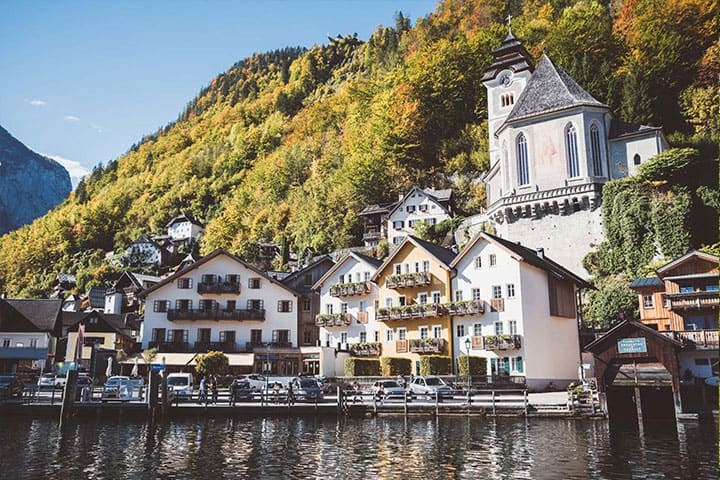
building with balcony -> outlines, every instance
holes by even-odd
[[[137,324],[130,319],[131,315],[106,313],[98,311],[91,311],[75,316],[76,320],[67,328],[67,339],[64,364],[71,362],[76,362],[79,369],[87,372],[94,376],[104,374],[108,356],[114,356],[120,349],[129,355],[135,353],[139,350]],[[79,325],[83,325],[84,334],[79,335]],[[78,347],[78,341],[83,343]]]
[[[324,375],[344,375],[344,360],[350,356],[377,356],[381,353],[378,344],[380,337],[380,326],[375,320],[375,314],[379,288],[370,280],[382,262],[374,258],[351,251],[341,259],[318,280],[313,287],[320,294],[320,313],[314,318],[319,332],[323,356],[320,363]]]
[[[375,319],[380,323],[380,342],[383,356],[409,358],[412,362],[412,372],[419,375],[421,355],[430,353],[450,356],[454,354],[452,341],[450,311],[469,306],[453,305],[451,291],[451,279],[454,271],[450,265],[456,254],[452,251],[409,235],[379,267],[371,279],[378,287],[378,306]]]
[[[185,353],[166,357],[183,364],[192,361],[193,354],[216,350],[225,351],[231,359],[231,364],[247,366],[251,363],[256,370],[290,375],[301,372],[301,361],[298,345],[298,293],[223,249],[218,249],[139,294],[146,304],[142,335],[142,349],[156,347],[163,353]],[[237,359],[232,356],[244,356]]]
[[[387,239],[387,224],[388,214],[395,205],[394,203],[376,204],[365,207],[359,214],[363,219],[364,223],[363,234],[363,242],[365,247],[369,248],[376,247],[381,239]]]
[[[185,214],[182,214],[175,217],[168,222],[166,226],[167,230],[167,235],[174,241],[197,241],[204,230],[202,223],[201,223],[193,217]]]
[[[141,312],[142,303],[136,295],[141,291],[149,288],[163,280],[159,277],[131,272],[124,272],[113,285],[113,287],[105,291],[105,302],[104,313],[108,314],[137,313]]]
[[[655,277],[639,278],[632,281],[631,288],[637,292],[640,312],[640,321],[652,329],[657,330],[680,342],[683,346],[679,356],[681,373],[686,377],[689,371],[694,377],[705,378],[718,375],[718,305],[720,301],[720,293],[718,289],[718,257],[709,253],[693,250],[657,269]]]
[[[577,378],[580,359],[577,313],[578,290],[593,287],[576,275],[546,257],[542,249],[533,250],[481,231],[450,264],[456,273],[451,282],[455,305],[478,305],[476,309],[469,309],[452,315],[454,356],[467,355],[485,357],[488,362],[488,372],[494,375],[524,377],[528,385],[534,388],[544,388],[551,382],[560,388]]]
[[[396,246],[402,243],[407,236],[415,234],[415,228],[420,222],[432,225],[439,223],[454,216],[454,199],[452,189],[437,190],[430,188],[422,189],[414,186],[409,192],[399,198],[399,201],[387,212],[387,238],[388,244]]]
[[[36,374],[42,371],[48,371],[52,366],[55,355],[56,341],[61,333],[61,323],[60,319],[62,300],[58,299],[46,300],[22,299],[0,299],[0,373]]]

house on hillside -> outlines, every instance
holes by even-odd
[[[484,178],[487,195],[487,216],[494,224],[500,236],[527,245],[543,245],[547,254],[572,271],[588,277],[582,265],[582,258],[604,240],[602,221],[602,187],[607,181],[635,174],[640,165],[669,147],[660,128],[626,123],[614,118],[608,106],[595,99],[549,58],[544,55],[535,68],[529,54],[518,39],[509,33],[498,49],[493,52],[494,62],[486,69],[483,80],[488,92],[488,115],[490,143],[490,169]]]
[[[61,322],[60,318],[62,301],[58,299],[0,299],[0,373],[37,374],[51,369],[56,351],[56,342],[61,333]]]
[[[454,216],[454,199],[452,189],[437,190],[430,188],[421,189],[418,187],[414,187],[401,198],[387,213],[387,239],[389,244],[397,246],[402,243],[407,236],[415,234],[415,227],[420,223],[425,223],[429,225],[434,225]]]
[[[132,243],[125,251],[124,265],[154,265],[158,267],[168,265],[172,262],[174,255],[156,241],[145,235],[143,235]]]
[[[131,272],[124,272],[115,283],[112,288],[105,290],[105,298],[104,313],[109,314],[117,314],[133,312],[140,313],[142,304],[137,295],[141,291],[149,288],[163,280],[159,277]]]
[[[182,214],[175,217],[168,222],[166,226],[167,230],[167,235],[174,241],[197,241],[204,231],[204,226],[192,216],[186,214]]]
[[[387,222],[389,212],[395,207],[393,202],[388,204],[377,204],[366,206],[359,214],[363,219],[364,224],[363,229],[363,243],[366,248],[371,248],[376,247],[381,239],[387,239],[388,233]]]

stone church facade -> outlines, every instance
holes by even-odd
[[[519,41],[510,33],[494,53],[494,62],[485,72],[483,80],[488,92],[488,116],[490,136],[490,169],[485,178],[487,197],[487,217],[494,225],[500,236],[532,248],[542,247],[547,255],[571,271],[588,276],[582,265],[582,258],[603,241],[602,208],[602,187],[607,181],[636,174],[638,166],[667,148],[667,143],[660,128],[627,123],[614,119],[609,108],[593,97],[581,87],[563,70],[544,55],[534,68],[529,54]]]

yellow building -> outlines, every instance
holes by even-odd
[[[378,285],[379,293],[376,308],[376,320],[381,324],[380,335],[383,357],[402,357],[410,359],[412,372],[416,375],[420,373],[420,359],[422,355],[431,354],[453,357],[452,346],[452,327],[447,305],[451,302],[451,281],[453,269],[449,266],[456,254],[452,251],[419,239],[409,235],[378,269],[372,279]]]

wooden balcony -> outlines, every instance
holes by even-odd
[[[409,348],[410,352],[423,354],[426,353],[436,354],[444,352],[445,340],[441,338],[428,338],[426,339],[413,339],[409,340]]]
[[[386,287],[396,289],[408,288],[424,286],[431,284],[432,278],[429,272],[421,272],[419,273],[409,273],[389,276],[386,281]]]
[[[153,341],[149,343],[149,348],[157,348],[159,352],[164,353],[191,353],[190,346],[188,342],[175,342]]]
[[[719,304],[720,294],[716,291],[704,291],[700,292],[668,294],[664,295],[664,297],[668,302],[670,310],[675,311],[695,310],[706,309],[717,309]]]
[[[200,294],[240,294],[240,284],[236,282],[215,282],[211,283],[205,282],[201,282],[197,284],[197,292]]]
[[[369,319],[368,312],[358,312],[357,317],[357,323],[362,324],[367,324]]]
[[[195,342],[194,347],[194,351],[200,353],[205,353],[211,351],[220,351],[226,353],[237,353],[241,352],[241,350],[236,342]]]
[[[717,350],[720,344],[718,330],[689,330],[687,331],[662,331],[660,332],[682,343],[686,349],[711,350]]]
[[[396,353],[408,353],[409,349],[408,342],[408,340],[399,340],[395,341],[395,347]]]
[[[316,316],[315,325],[319,327],[332,327],[349,326],[352,321],[352,315],[348,313],[339,313],[335,314],[319,314]]]
[[[330,286],[329,291],[330,295],[335,297],[339,297],[359,295],[364,295],[370,293],[370,287],[369,282],[358,282],[354,283],[336,284]]]
[[[368,357],[379,356],[381,351],[381,343],[361,343],[351,344],[349,348],[351,355],[361,357]]]
[[[169,309],[167,313],[167,317],[169,321],[187,320],[193,321],[202,320],[213,320],[217,321],[221,320],[242,321],[265,321],[265,310],[247,309],[235,309],[231,310],[223,309]]]
[[[379,308],[375,318],[380,321],[393,320],[398,320],[430,317],[434,317],[446,315],[444,307],[439,304],[428,304],[424,305],[410,305],[395,307],[383,308]]]
[[[490,303],[492,311],[497,312],[504,312],[504,298],[492,298],[491,300],[490,298]]]
[[[480,300],[470,300],[472,301],[454,302],[448,303],[443,305],[448,315],[458,316],[484,313],[484,303]]]
[[[480,336],[472,336],[470,337],[471,341],[471,349],[476,350],[483,350],[484,348],[484,337]]]
[[[378,241],[383,238],[382,234],[379,232],[365,232],[362,237],[363,241]]]
[[[491,351],[512,350],[521,348],[521,339],[520,335],[497,335],[495,336],[486,336],[483,338],[484,350]]]

